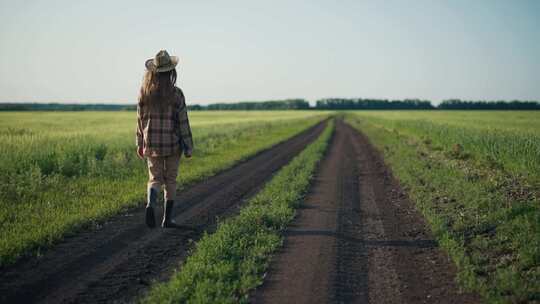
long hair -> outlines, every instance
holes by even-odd
[[[156,110],[161,111],[173,101],[173,96],[175,92],[175,88],[177,77],[177,71],[175,69],[165,72],[156,72],[147,70],[144,76],[140,92],[139,105],[148,107],[151,111]]]

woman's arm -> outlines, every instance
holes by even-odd
[[[143,135],[141,115],[141,109],[139,103],[137,106],[137,125],[136,136],[137,154],[139,158],[143,158],[143,143],[144,139]]]
[[[192,152],[193,148],[193,144],[192,135],[187,112],[187,107],[185,102],[185,98],[181,90],[178,91],[180,92],[179,97],[180,97],[178,114],[180,134],[183,143],[184,155],[187,157],[191,157]]]

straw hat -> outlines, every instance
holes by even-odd
[[[154,58],[148,59],[145,63],[146,68],[150,71],[159,72],[165,72],[174,70],[180,59],[176,56],[170,56],[166,50],[160,50],[155,56]]]

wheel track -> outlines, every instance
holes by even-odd
[[[5,303],[41,302],[46,303],[88,303],[129,302],[146,291],[152,280],[165,280],[176,266],[185,259],[193,242],[201,236],[202,231],[193,232],[174,229],[148,229],[144,224],[144,207],[131,210],[111,219],[96,230],[82,232],[68,237],[62,242],[48,251],[40,258],[29,259],[3,269],[0,275],[0,302]],[[248,198],[257,192],[272,175],[320,135],[327,123],[321,122],[315,126],[240,163],[229,169],[195,185],[179,194],[177,200],[181,205],[176,211],[175,219],[179,224],[199,226],[205,230],[214,230],[217,216],[225,216],[235,213]]]
[[[367,281],[368,267],[367,263],[368,259],[368,252],[364,243],[357,240],[358,236],[363,234],[363,230],[359,205],[359,187],[358,178],[359,174],[356,162],[356,156],[350,136],[346,136],[342,158],[340,163],[339,170],[342,174],[338,175],[337,182],[339,189],[338,196],[338,200],[340,208],[338,209],[337,250],[335,262],[335,273],[333,281],[333,289],[329,293],[329,302],[338,303],[350,303],[354,301],[367,303],[368,295],[368,286]]]

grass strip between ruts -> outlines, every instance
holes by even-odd
[[[267,269],[271,255],[283,242],[282,232],[294,217],[295,211],[308,189],[316,167],[325,152],[334,129],[334,122],[330,121],[320,137],[297,156],[277,173],[261,192],[249,201],[247,206],[240,211],[239,215],[219,223],[217,230],[212,234],[205,234],[197,244],[195,249],[179,271],[174,274],[168,282],[154,284],[142,302],[146,303],[230,303],[247,302],[249,291],[262,283],[264,271]]]

